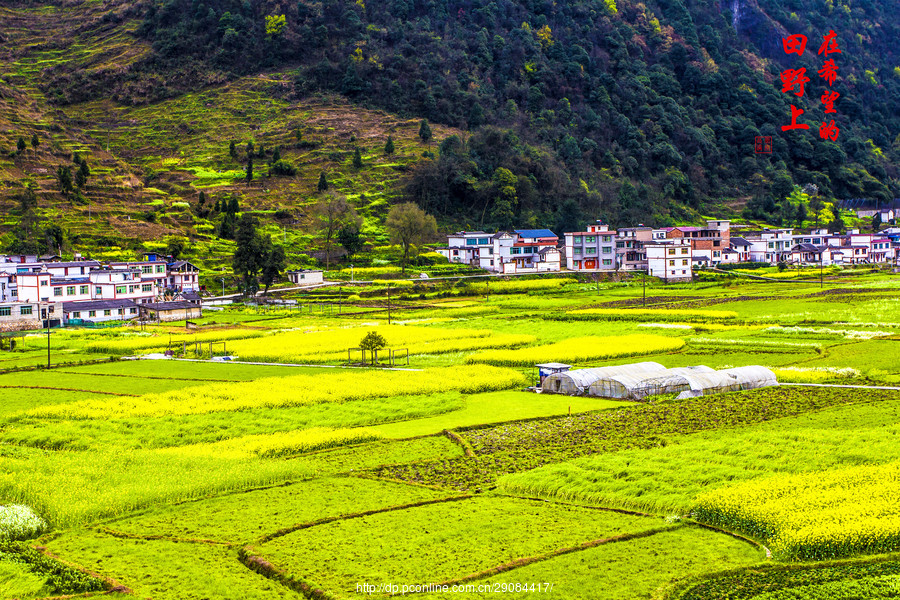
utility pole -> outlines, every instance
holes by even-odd
[[[388,323],[390,326],[391,322],[391,298],[390,294],[391,292],[391,288],[389,285],[387,289],[388,301]]]
[[[225,294],[225,280],[224,278],[220,278],[222,283],[222,295],[224,298]]]
[[[642,306],[646,308],[646,285],[647,275],[642,273],[643,291],[643,299]]]
[[[51,369],[51,349],[50,334],[51,336],[50,328],[50,324],[49,303],[46,313],[46,323],[47,329],[46,333],[47,337],[47,369]]]

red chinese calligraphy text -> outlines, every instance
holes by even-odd
[[[821,97],[821,101],[825,106],[825,113],[834,113],[838,112],[834,109],[834,103],[837,98],[840,97],[840,93],[830,90],[825,94]]]
[[[833,141],[836,141],[840,132],[839,128],[835,125],[835,121],[833,119],[827,124],[822,122],[819,129],[819,134],[822,139],[829,139]]]
[[[781,79],[783,84],[782,88],[782,92],[786,92],[794,90],[796,96],[803,96],[805,91],[804,85],[811,80],[805,76],[806,68],[801,68],[799,69],[787,69],[781,73]]]
[[[782,41],[784,50],[786,54],[794,53],[798,55],[802,55],[805,49],[807,42],[807,37],[800,34],[795,34],[783,39]]]
[[[805,111],[796,107],[792,103],[791,108],[791,116],[792,120],[791,125],[782,126],[782,131],[787,131],[797,129],[808,129],[811,127],[807,124],[803,124],[797,123],[797,118],[802,115]]]
[[[833,86],[835,79],[836,81],[838,67],[835,63],[833,59],[828,59],[823,65],[822,69],[818,70],[820,77],[826,79],[829,86]]]
[[[836,34],[832,29],[823,38],[824,40],[818,52],[820,55],[824,53],[826,57],[832,53],[842,53],[840,49],[838,48],[836,40]]]

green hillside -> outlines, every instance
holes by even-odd
[[[449,227],[574,227],[599,215],[616,225],[692,221],[707,213],[794,224],[800,195],[789,196],[793,187],[814,184],[825,200],[856,198],[887,201],[900,196],[900,59],[898,6],[892,2],[735,0],[727,3],[702,0],[526,2],[369,0],[286,4],[263,0],[176,0],[137,2],[87,0],[80,2],[7,2],[0,10],[0,201],[5,210],[1,228],[6,249],[48,249],[43,233],[50,223],[62,227],[68,248],[94,251],[161,246],[172,236],[186,236],[195,252],[224,259],[229,252],[216,207],[236,196],[241,211],[251,210],[295,250],[293,262],[322,245],[312,231],[309,209],[319,198],[320,174],[364,216],[363,234],[374,244],[386,243],[382,222],[391,201],[412,198]],[[840,42],[837,113],[838,141],[822,141],[814,124],[809,131],[781,133],[793,103],[806,110],[809,123],[822,121],[819,43],[831,28]],[[804,98],[780,92],[780,71],[805,66],[811,79]],[[803,32],[810,40],[806,53],[792,61],[781,48],[782,36]],[[81,158],[88,162],[87,179],[62,190],[60,167],[76,176]],[[774,137],[773,154],[755,155],[752,142],[760,135]],[[433,137],[425,142],[417,136],[421,118],[431,121]],[[395,143],[394,155],[383,151],[389,135]],[[244,174],[251,159],[254,178],[248,185]],[[276,149],[284,163],[273,169]],[[352,164],[357,148],[363,164]]]

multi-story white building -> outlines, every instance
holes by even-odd
[[[444,256],[452,263],[460,263],[480,267],[482,255],[486,257],[493,254],[493,239],[495,234],[491,234],[481,231],[470,232],[463,231],[448,235],[448,247],[439,248],[435,250]]]
[[[692,248],[690,242],[684,238],[646,243],[644,247],[647,256],[648,274],[669,282],[676,282],[691,281],[693,276],[693,265]]]
[[[617,269],[617,254],[616,243],[617,231],[609,230],[609,226],[599,221],[594,224],[588,226],[585,232],[565,232],[565,252],[567,269],[575,271],[613,271]]]

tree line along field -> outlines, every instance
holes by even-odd
[[[13,351],[0,351],[0,598],[36,598],[80,594],[163,599],[388,597],[391,590],[363,588],[364,584],[471,586],[463,592],[424,592],[427,597],[491,597],[498,588],[508,597],[653,599],[892,597],[900,574],[897,441],[900,308],[894,276],[860,271],[850,276],[819,281],[662,285],[629,283],[585,283],[570,279],[500,281],[444,298],[427,286],[393,295],[389,325],[385,298],[374,292],[332,312],[284,307],[235,306],[206,314],[191,331],[183,325],[54,330],[48,371],[45,334],[28,334]],[[620,364],[653,359],[669,367],[704,364],[715,368],[759,364],[776,371],[784,386],[680,400],[662,396],[642,403],[528,393],[534,362],[567,362],[578,367]],[[373,330],[409,361],[392,370],[346,366],[347,351]],[[187,350],[188,360],[119,360],[168,349]],[[223,345],[239,362],[209,363],[210,345],[220,355]],[[863,387],[813,387],[809,383]]]

